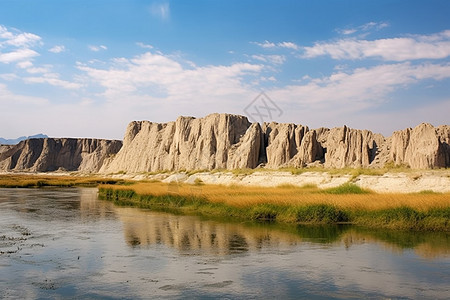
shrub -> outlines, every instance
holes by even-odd
[[[250,213],[251,217],[254,220],[267,221],[275,221],[278,214],[277,209],[271,205],[266,204],[262,204],[256,206],[251,209]]]
[[[363,189],[360,187],[354,184],[350,183],[346,183],[337,187],[326,189],[323,190],[323,193],[332,194],[367,194],[371,193],[370,191]]]
[[[300,223],[306,222],[323,223],[329,224],[343,222],[348,222],[349,218],[348,214],[344,211],[339,209],[335,206],[323,204],[313,204],[315,205],[302,206],[298,208],[296,215],[296,221]]]

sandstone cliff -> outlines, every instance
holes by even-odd
[[[103,166],[101,172],[115,172],[119,171],[134,172],[150,172],[166,170],[220,169],[255,168],[258,162],[261,137],[261,129],[258,123],[252,124],[245,117],[226,114],[213,114],[197,119],[190,117],[179,117],[176,121],[163,124],[146,121],[135,122],[129,123],[124,139],[124,145],[112,162]]]
[[[450,126],[441,126],[436,128],[429,124],[422,124],[413,129],[407,129],[395,132],[392,137],[387,138],[369,131],[352,129],[347,127],[310,129],[306,126],[289,123],[251,123],[243,116],[224,114],[213,114],[202,118],[180,117],[174,122],[160,124],[147,121],[131,122],[128,126],[124,139],[123,147],[110,163],[104,165],[99,172],[110,173],[122,171],[134,173],[141,172],[155,172],[165,170],[198,170],[255,168],[259,166],[274,169],[282,167],[305,167],[311,165],[319,165],[329,168],[360,167],[382,167],[387,163],[409,166],[416,169],[444,168],[450,166]]]
[[[100,168],[107,158],[117,153],[120,149],[122,145],[122,141],[114,141],[94,139],[49,138],[43,138],[39,139],[29,139],[12,146],[0,146],[0,171],[18,171],[41,172],[61,170],[71,171],[94,172],[98,172]]]
[[[416,169],[439,168],[449,167],[449,157],[450,153],[449,144],[450,126],[441,126],[437,128],[433,127],[431,124],[423,123],[413,129],[409,128],[403,130],[394,132],[391,138],[391,144],[390,159],[396,164],[404,164]]]

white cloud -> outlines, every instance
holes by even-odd
[[[46,73],[41,76],[29,77],[25,77],[23,78],[24,82],[29,83],[46,83],[55,86],[70,90],[77,89],[81,88],[83,86],[81,84],[73,82],[63,80],[59,79],[59,74],[55,73]],[[44,69],[40,70],[36,70],[35,74],[36,73],[43,73]]]
[[[4,46],[25,47],[30,47],[40,43],[41,41],[41,37],[37,35],[30,33],[24,32],[16,33],[9,30],[4,26],[0,24],[0,39],[3,39],[3,41],[0,41],[0,46]]]
[[[450,56],[450,30],[431,35],[420,35],[400,38],[380,39],[371,41],[354,39],[343,39],[330,43],[317,43],[311,47],[304,47],[303,58],[312,58],[325,55],[332,57],[334,59],[350,59],[379,58],[389,61],[401,61],[423,59],[441,59]]]
[[[2,73],[4,74],[0,74],[0,78],[6,81],[11,81],[16,79],[19,77],[16,74],[12,73]]]
[[[33,68],[27,68],[26,71],[31,74],[44,73],[48,73],[49,71],[49,69],[45,67],[35,67]]]
[[[170,7],[169,3],[153,3],[150,8],[150,11],[152,15],[160,18],[163,20],[168,20],[170,16]]]
[[[350,35],[358,31],[356,30],[358,29],[341,29],[343,30],[338,30],[339,33],[346,35]]]
[[[258,42],[252,42],[252,43],[257,45],[263,48],[275,48],[276,46],[276,44],[272,42],[270,42],[266,40],[262,43]]]
[[[286,48],[296,50],[300,49],[299,48],[299,46],[294,43],[290,42],[280,42],[282,43],[278,43],[277,46],[282,48]]]
[[[308,83],[301,85],[292,85],[273,91],[279,99],[286,99],[285,101],[294,103],[299,101],[303,104],[308,105],[317,105],[324,108],[335,107],[348,110],[359,110],[378,105],[385,100],[386,95],[398,89],[405,88],[413,84],[426,79],[440,80],[450,78],[450,64],[438,65],[440,64],[427,64],[413,65],[409,63],[400,63],[398,64],[392,64],[376,66],[371,68],[359,68],[349,73],[343,72],[337,72],[327,77],[311,79]]]
[[[265,41],[261,43],[259,42],[250,42],[258,46],[266,49],[275,48],[285,48],[289,49],[298,50],[299,48],[300,47],[296,44],[292,42],[287,42],[287,41],[276,43],[270,42],[266,40]]]
[[[15,29],[10,30],[6,27],[0,24],[0,63],[4,63],[6,64],[13,63],[17,63],[18,68],[24,68],[32,66],[32,61],[34,57],[39,56],[39,53],[32,49],[30,49],[34,46],[42,44],[41,37],[34,34],[25,32],[21,32]]]
[[[374,31],[372,30],[378,31],[389,26],[390,25],[386,22],[369,22],[367,23],[362,25],[354,28],[336,29],[337,32],[344,35],[351,35],[355,33],[357,33],[361,36],[366,36],[369,32],[370,31]]]
[[[98,52],[102,50],[106,50],[108,49],[107,46],[103,45],[95,46],[97,45],[89,45],[88,47],[91,51],[96,52]]]
[[[17,62],[17,67],[22,68],[20,69],[24,69],[29,68],[33,66],[33,63],[32,62],[28,60],[29,61],[22,61],[18,63]]]
[[[35,51],[30,49],[18,49],[13,51],[5,53],[0,53],[0,62],[4,63],[8,63],[21,61],[28,60],[39,55],[40,54]]]
[[[254,59],[264,62],[271,63],[271,64],[280,65],[284,63],[286,59],[285,56],[281,55],[252,55],[251,57]]]
[[[155,48],[151,45],[145,44],[141,42],[138,42],[135,44],[142,48],[147,49],[152,49]]]
[[[269,76],[271,77],[262,77],[259,79],[263,82],[275,82],[278,80],[273,76]]]
[[[63,45],[57,45],[48,50],[49,52],[56,53],[60,53],[65,51],[65,46]]]
[[[121,100],[125,97],[139,96],[145,93],[147,101],[153,98],[164,98],[169,100],[204,99],[213,99],[217,97],[243,93],[247,91],[243,80],[244,76],[258,74],[264,66],[245,63],[238,63],[228,66],[212,66],[184,68],[182,64],[168,56],[148,52],[128,60],[115,61],[113,65],[106,69],[95,68],[81,64],[77,67],[88,75],[87,82],[96,82],[105,88],[103,95],[112,100]]]

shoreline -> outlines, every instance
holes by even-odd
[[[119,174],[107,176],[75,173],[29,174],[0,174],[0,187],[25,188],[88,186],[98,188],[100,198],[111,201],[118,205],[128,205],[157,210],[167,210],[182,213],[250,221],[266,221],[295,224],[350,224],[371,228],[384,228],[396,230],[450,232],[450,192],[445,192],[449,186],[439,184],[449,179],[447,170],[419,175],[407,173],[395,174],[401,181],[417,182],[415,191],[396,193],[391,192],[377,193],[372,189],[361,188],[358,184],[366,178],[372,179],[393,178],[391,174],[378,176],[322,173],[313,173],[307,172],[295,175],[287,172],[255,172],[251,174],[234,174],[230,172],[167,173],[134,175],[128,174]],[[317,180],[322,180],[316,185]]]
[[[288,185],[298,187],[313,185],[321,189],[334,188],[349,182],[363,189],[367,189],[377,193],[418,193],[423,192],[450,193],[450,169],[426,170],[388,170],[384,172],[379,170],[363,169],[349,169],[311,170],[297,169],[301,174],[295,174],[291,171],[258,169],[256,170],[182,171],[128,174],[122,172],[111,174],[72,172],[61,171],[40,173],[22,172],[2,172],[0,176],[21,176],[57,178],[62,177],[108,179],[119,181],[159,181],[167,183],[179,183],[194,184],[198,182],[205,184],[222,185],[226,186],[235,185],[253,187],[274,187]],[[369,174],[372,172],[379,172],[379,174]]]
[[[231,187],[196,184],[196,185],[155,182],[143,182],[132,185],[99,185],[99,198],[121,206],[129,206],[168,212],[209,217],[228,218],[245,221],[273,222],[298,225],[339,224],[348,224],[368,228],[380,228],[396,230],[450,232],[450,203],[447,201],[449,194],[377,194],[357,187],[351,184],[345,184],[335,188],[320,190],[315,187],[309,187],[299,188],[290,186],[270,188],[229,186]]]

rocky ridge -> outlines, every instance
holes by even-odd
[[[448,168],[450,164],[450,126],[446,125],[435,127],[427,123],[395,132],[388,138],[370,131],[354,129],[345,126],[330,129],[326,128],[310,129],[306,126],[292,123],[252,123],[244,116],[215,113],[202,118],[180,117],[175,122],[157,123],[146,121],[133,121],[127,127],[123,142],[92,139],[30,139],[15,145],[0,145],[0,171],[18,171],[41,172],[61,170],[108,174],[121,172],[134,173],[142,173],[168,171],[259,168],[276,169],[284,167],[304,168],[311,166],[322,166],[326,168],[374,168],[386,166],[386,164],[408,166],[414,169]]]
[[[16,145],[0,145],[0,170],[5,172],[14,171],[41,172],[56,171],[60,170],[67,171],[78,171],[90,173],[94,173],[99,171],[104,162],[119,151],[122,145],[121,141],[114,140],[88,139],[56,138],[35,138],[22,141]]]

